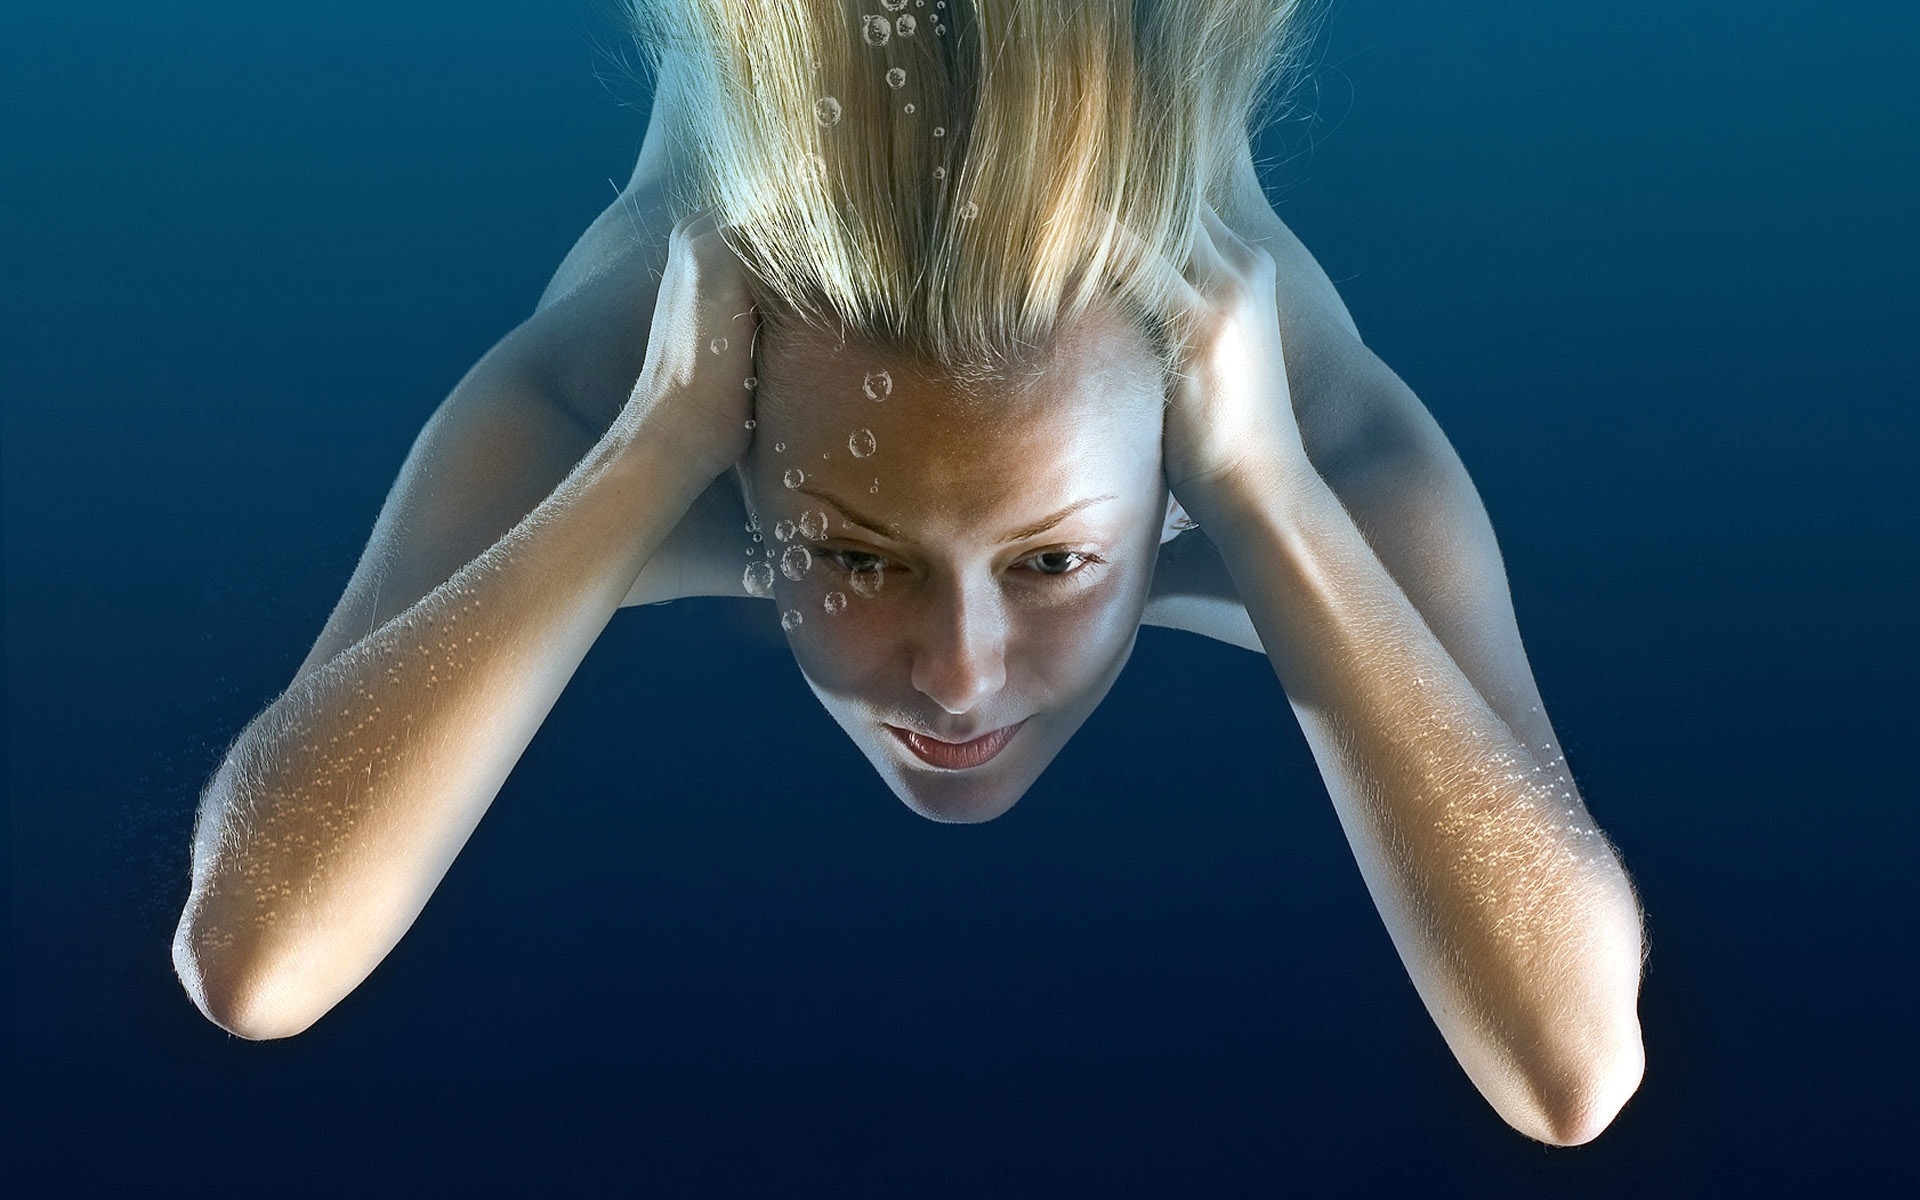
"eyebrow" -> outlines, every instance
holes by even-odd
[[[997,544],[1010,544],[1037,536],[1051,529],[1076,513],[1091,506],[1119,498],[1114,493],[1076,501],[1037,521],[1009,532],[998,539]],[[877,519],[865,515],[844,501],[826,492],[803,486],[794,490],[832,504],[853,524],[889,540],[900,540],[898,535]]]

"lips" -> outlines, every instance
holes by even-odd
[[[888,730],[921,760],[934,767],[950,770],[963,770],[983,765],[998,755],[1024,724],[1025,720],[1000,728],[966,742],[948,742],[930,736],[888,725]]]

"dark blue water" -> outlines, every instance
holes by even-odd
[[[608,9],[518,0],[297,5],[8,4],[0,22],[0,388],[4,388],[6,696],[11,831],[15,1194],[455,1192],[1042,1196],[1876,1194],[1912,1172],[1915,786],[1912,782],[1915,390],[1920,17],[1899,0],[1824,9],[1772,0],[1562,5],[1346,0],[1326,25],[1304,111],[1268,141],[1279,208],[1340,284],[1367,339],[1440,417],[1494,514],[1532,661],[1577,772],[1643,891],[1654,945],[1642,1005],[1650,1067],[1642,1092],[1594,1146],[1551,1152],[1507,1131],[1457,1070],[1394,958],[1269,670],[1253,655],[1151,630],[1107,704],[1012,815],[983,829],[934,827],[895,803],[812,699],[748,602],[689,603],[618,616],[406,942],[357,993],[300,1039],[258,1046],[227,1038],[190,1008],[167,965],[196,791],[228,738],[285,683],[339,591],[412,435],[466,366],[528,310],[571,239],[627,175],[644,123],[645,89],[621,79]]]

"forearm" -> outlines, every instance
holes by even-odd
[[[1469,681],[1375,554],[1329,487],[1302,460],[1266,473],[1264,486],[1220,488],[1187,504],[1222,549],[1251,617],[1302,722],[1370,891],[1425,1004],[1471,1078],[1508,1122],[1532,1136],[1555,1142],[1585,1141],[1605,1125],[1639,1080],[1640,1048],[1635,1006],[1640,958],[1639,916],[1630,886],[1559,762],[1540,763]]]
[[[618,422],[549,497],[482,554],[416,603],[302,678],[243,732],[208,786],[195,839],[192,892],[175,939],[175,964],[197,1004],[221,1025],[252,1037],[285,1036],[303,1029],[362,980],[410,926],[578,664],[650,556],[707,480],[695,480],[670,439]]]

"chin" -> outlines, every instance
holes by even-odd
[[[973,786],[945,786],[947,781],[926,781],[943,786],[928,786],[920,781],[906,779],[890,773],[883,773],[888,786],[911,811],[924,818],[944,824],[980,824],[996,819],[1010,810],[1024,795],[1031,781],[1025,781],[1014,787],[994,786],[966,781]]]

